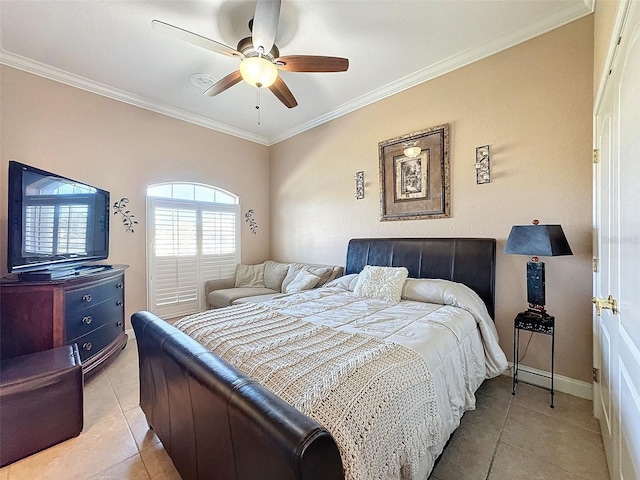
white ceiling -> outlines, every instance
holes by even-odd
[[[238,68],[239,61],[170,37],[151,28],[151,20],[158,19],[235,48],[240,39],[249,35],[248,22],[253,16],[255,1],[233,0],[180,1],[0,0],[0,63],[11,66],[87,90],[266,145],[270,145],[327,121],[437,76],[512,46],[586,15],[592,11],[592,0],[283,0],[276,42],[282,55],[321,55],[345,57],[350,60],[349,71],[342,73],[280,73],[300,105],[289,110],[267,90],[261,89],[261,125],[255,107],[259,89],[242,82],[214,97],[207,97],[188,81],[193,73],[202,73],[220,79]]]

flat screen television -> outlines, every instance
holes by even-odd
[[[72,272],[73,268],[91,262],[108,258],[109,248],[109,222],[110,196],[108,191],[15,161],[9,161],[8,208],[8,269],[10,273],[37,272],[48,274],[53,278]]]

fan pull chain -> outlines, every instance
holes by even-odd
[[[261,124],[261,120],[260,101],[261,97],[260,96],[261,88],[257,88],[257,103],[255,107],[257,111],[258,121],[257,120],[257,125],[260,126]]]

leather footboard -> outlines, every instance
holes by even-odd
[[[339,451],[330,433],[319,424],[290,405],[179,330],[149,312],[138,312],[131,317],[136,336],[139,355],[140,383],[140,405],[148,421],[161,441],[183,479],[264,480],[313,479],[321,480],[343,479],[344,475]]]

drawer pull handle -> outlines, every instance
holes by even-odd
[[[91,350],[92,346],[93,345],[89,342],[87,342],[82,345],[82,348],[87,351]]]
[[[123,302],[121,301],[117,301],[116,304],[118,306],[123,306]]]
[[[85,316],[84,318],[83,316],[82,322],[87,325],[90,325],[92,322],[92,317],[90,316]]]
[[[82,298],[82,300],[88,303],[89,301],[90,303],[92,298],[90,294],[85,294]]]
[[[119,326],[119,327],[123,325],[123,322],[119,322],[121,321],[117,322],[117,326]]]
[[[116,288],[120,289],[124,288],[124,284],[122,283],[118,283],[117,285],[116,283]]]

